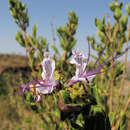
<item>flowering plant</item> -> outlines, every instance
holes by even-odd
[[[78,18],[75,12],[68,11],[69,16],[67,24],[58,28],[57,27],[57,32],[61,49],[63,50],[63,54],[60,54],[55,44],[55,36],[53,31],[53,39],[54,39],[52,47],[54,51],[53,60],[50,56],[48,49],[48,45],[45,38],[41,37],[37,37],[36,33],[37,27],[35,23],[32,31],[32,35],[28,35],[26,30],[29,25],[29,16],[27,12],[26,5],[21,3],[19,0],[9,0],[10,4],[10,10],[13,17],[17,25],[20,27],[21,31],[16,33],[16,39],[20,45],[21,45],[26,49],[29,61],[29,65],[32,70],[32,77],[36,79],[21,86],[24,94],[25,89],[29,89],[33,93],[35,101],[41,103],[34,104],[32,109],[37,111],[40,115],[43,122],[43,126],[46,126],[46,122],[52,125],[48,125],[45,129],[54,129],[54,125],[58,129],[68,129],[89,129],[87,130],[98,129],[103,130],[112,128],[114,130],[123,129],[125,125],[126,113],[130,100],[128,96],[127,98],[128,100],[124,108],[118,110],[118,106],[120,109],[121,99],[122,95],[121,94],[122,87],[119,89],[120,83],[122,86],[126,76],[121,77],[123,72],[123,76],[127,72],[125,71],[127,60],[127,54],[130,47],[128,43],[130,39],[130,25],[127,27],[129,12],[129,3],[126,7],[126,13],[124,16],[122,13],[123,4],[116,1],[111,2],[109,6],[113,13],[113,16],[115,21],[113,25],[110,22],[109,16],[107,16],[107,24],[104,16],[102,20],[95,18],[95,24],[98,30],[97,33],[100,40],[98,45],[94,37],[88,37],[88,57],[76,50],[73,50],[77,40],[76,41],[75,34],[77,29],[78,23]],[[124,65],[119,61],[116,60],[125,54],[125,60]],[[91,54],[90,53],[90,45],[97,53],[98,57]],[[58,73],[58,79],[56,82],[54,75],[55,68]],[[95,59],[95,63],[90,63],[90,57],[92,55],[94,59]],[[124,43],[126,46],[126,50],[122,51]],[[40,72],[40,78],[37,78],[37,76]],[[53,91],[55,87],[59,88],[55,91]],[[41,100],[41,95],[47,95],[43,96],[43,100]],[[46,115],[41,116],[41,113],[46,114]],[[119,81],[119,79],[122,79],[121,84]],[[41,67],[37,67],[40,63]],[[47,120],[43,118],[47,116]],[[47,110],[46,108],[42,105],[46,105]],[[118,104],[114,102],[117,100]],[[117,111],[113,111],[114,108]],[[42,67],[42,72],[40,71]],[[28,93],[26,94],[28,98]],[[90,85],[90,81],[92,84]]]

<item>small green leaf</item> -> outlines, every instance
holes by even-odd
[[[16,39],[19,44],[24,47],[25,47],[25,41],[21,32],[16,32]]]
[[[129,17],[130,15],[130,2],[127,6],[126,4],[126,9],[125,7],[127,14],[128,12]]]
[[[122,25],[126,26],[126,25],[128,22],[128,17],[129,16],[125,15],[121,17],[120,21]]]
[[[113,11],[115,11],[116,7],[116,2],[114,1],[109,4],[109,8]]]
[[[119,20],[122,14],[122,12],[120,8],[116,8],[116,9],[114,13],[114,18],[117,20]]]
[[[37,28],[37,24],[34,24],[32,33],[33,39],[36,39],[36,34]]]
[[[52,48],[55,52],[57,55],[59,53],[58,50],[54,44],[51,46]]]

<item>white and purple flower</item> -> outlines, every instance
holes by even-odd
[[[110,55],[103,61],[98,65],[97,66],[98,62],[103,54],[106,47],[106,45],[103,49],[100,55],[97,60],[96,60],[94,65],[92,69],[90,71],[86,72],[88,65],[88,64],[90,57],[90,45],[88,40],[89,53],[88,51],[88,58],[85,57],[84,54],[81,53],[76,50],[74,50],[72,51],[73,57],[70,61],[71,64],[75,64],[76,66],[75,77],[74,75],[70,81],[69,80],[68,86],[70,86],[76,83],[76,82],[83,81],[91,82],[96,75],[97,74],[98,74],[109,71],[109,70],[115,66],[116,65],[114,65],[107,69],[101,72],[100,70],[104,68],[105,64],[106,66],[108,62],[109,63],[114,60],[120,57],[126,53],[130,48],[130,47],[126,48],[125,51],[122,52],[119,56],[115,56],[109,60],[108,59],[114,54],[118,47],[118,43],[117,41],[116,47],[111,54],[112,55]]]
[[[85,55],[76,50],[73,50],[72,52],[73,56],[71,60],[70,61],[71,64],[75,64],[76,66],[75,76],[71,78],[73,79],[71,80],[75,80],[84,81],[86,80],[85,77],[82,76],[86,74],[86,70],[85,70],[88,64],[87,61],[87,57],[83,56]]]
[[[70,61],[71,64],[75,64],[76,66],[75,76],[73,76],[68,85],[70,86],[71,85],[77,82],[82,81],[84,81],[88,80],[86,81],[91,82],[92,80],[95,76],[96,75],[91,75],[86,77],[87,73],[86,72],[86,67],[87,69],[89,59],[89,55],[88,54],[88,58],[84,56],[85,55],[76,50],[74,50],[72,51],[73,57]]]
[[[43,71],[41,75],[42,79],[35,79],[35,80],[30,82],[25,85],[22,85],[22,89],[24,94],[25,89],[31,89],[31,90],[35,89],[35,94],[34,98],[36,102],[40,101],[41,100],[41,96],[39,95],[46,94],[52,93],[52,92],[54,88],[54,87],[58,85],[58,82],[55,80],[54,79],[53,72],[54,74],[55,66],[55,61],[50,58],[50,56],[49,52],[45,52],[44,54],[44,58],[42,62],[41,63],[41,64]]]

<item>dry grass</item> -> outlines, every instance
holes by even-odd
[[[27,66],[27,58],[24,56],[22,56],[14,54],[8,55],[10,54],[0,54],[0,74],[2,72],[9,67],[15,68],[16,67],[23,67]]]

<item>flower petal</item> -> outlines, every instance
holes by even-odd
[[[25,85],[21,85],[22,91],[22,93],[24,93],[26,89],[30,89],[29,85],[27,84]]]
[[[80,81],[86,81],[86,78],[82,77],[78,77],[74,76],[75,77],[71,77],[73,78],[69,81],[68,86],[70,86]]]
[[[47,54],[47,51],[45,55],[44,53],[45,57],[44,59],[41,63],[42,67],[43,70],[42,75],[43,80],[51,81],[53,79],[53,75],[55,68],[55,61],[51,59],[50,60],[49,51]]]
[[[92,76],[88,76],[87,78],[89,82],[93,82],[92,81],[96,75],[90,75]]]
[[[42,87],[38,84],[35,86],[37,87],[36,90],[39,94],[47,94],[52,93],[53,89],[53,86],[49,87]],[[39,88],[39,86],[40,86],[40,87]]]
[[[75,59],[73,58],[71,58],[70,61],[71,64],[76,64],[77,63]]]

